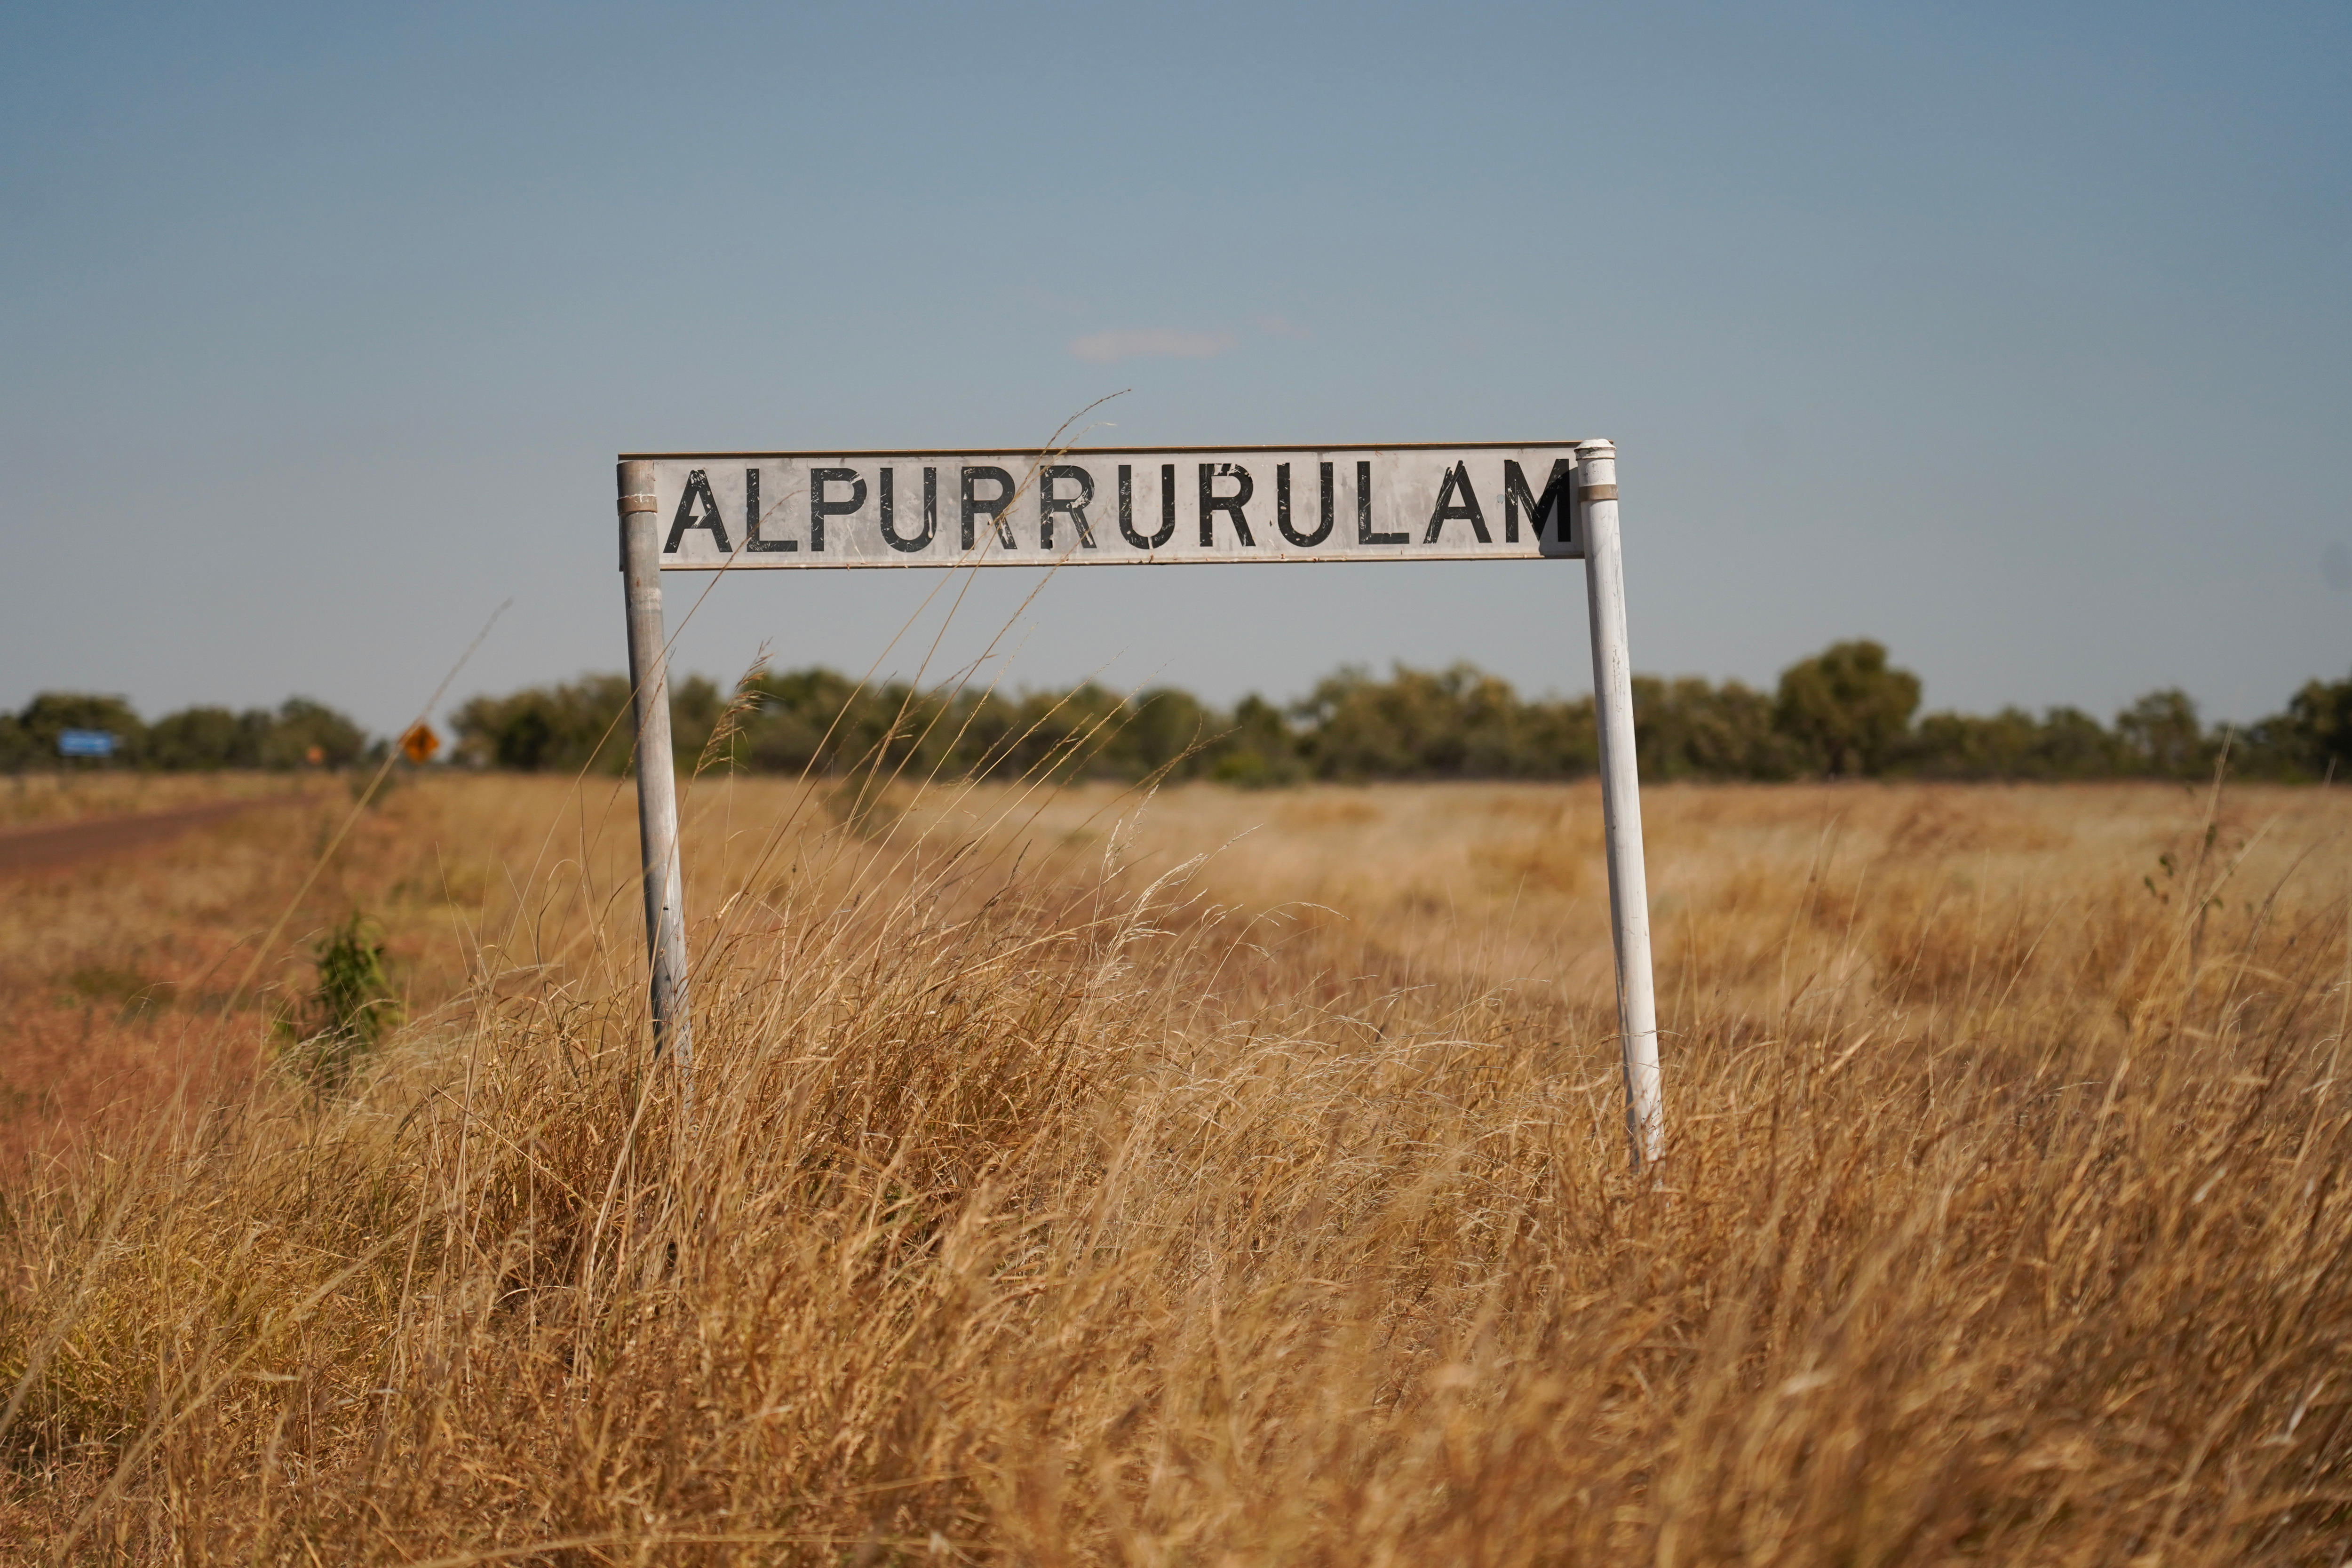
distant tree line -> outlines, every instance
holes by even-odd
[[[1124,697],[1091,683],[1063,693],[918,689],[894,682],[866,686],[824,668],[756,676],[730,696],[702,677],[678,681],[672,700],[680,765],[841,774],[873,765],[910,777],[964,774],[1207,778],[1246,785],[1312,779],[1563,779],[1591,773],[1598,758],[1591,698],[1524,700],[1502,679],[1463,663],[1441,671],[1340,669],[1286,708],[1251,695],[1227,711],[1162,687]],[[1734,681],[1638,677],[1633,680],[1639,764],[1647,779],[1782,780],[1816,777],[2050,780],[2208,777],[2227,743],[2233,774],[2296,782],[2352,773],[2352,680],[2307,682],[2279,713],[2241,729],[2206,724],[2185,692],[2153,691],[2104,723],[2076,708],[1918,715],[1921,683],[1871,640],[1843,641],[1787,668],[1770,693]],[[625,772],[628,764],[627,681],[617,674],[471,700],[456,716],[457,761],[510,769]]]
[[[680,765],[840,775],[873,765],[908,776],[1171,777],[1265,786],[1313,779],[1568,779],[1593,772],[1598,753],[1591,698],[1522,699],[1506,679],[1460,663],[1444,670],[1341,668],[1286,707],[1254,695],[1223,710],[1172,687],[1122,695],[1091,683],[1060,693],[865,685],[824,668],[757,675],[730,695],[703,677],[679,680],[671,703]],[[1634,678],[1638,762],[1646,779],[1779,780],[1822,777],[2045,780],[2209,777],[2227,745],[2235,775],[2294,782],[2352,774],[2352,679],[2309,681],[2275,714],[2239,729],[2205,723],[2188,695],[2173,689],[2147,694],[2105,723],[2076,708],[1918,715],[1921,683],[1871,640],[1840,642],[1784,669],[1773,691],[1694,678]],[[67,766],[57,742],[66,729],[107,731],[118,738],[113,765],[163,771],[342,767],[382,751],[350,717],[305,697],[271,710],[191,707],[147,724],[121,697],[50,692],[0,718],[0,772]],[[625,773],[629,765],[628,681],[617,674],[471,699],[455,715],[455,762],[510,770]]]
[[[308,698],[292,697],[276,710],[254,709],[240,712],[219,707],[190,707],[147,724],[122,697],[49,692],[37,695],[18,713],[0,712],[0,771],[17,772],[62,766],[58,738],[67,730],[101,731],[116,736],[114,755],[103,765],[164,771],[344,767],[369,751],[369,736],[348,716]]]

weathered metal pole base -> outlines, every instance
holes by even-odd
[[[649,963],[650,1005],[656,1057],[666,1057],[677,1079],[682,1121],[691,1122],[693,1059],[688,1001],[677,789],[667,675],[666,636],[661,595],[658,525],[651,463],[626,460],[618,465],[621,561],[626,599],[628,656],[634,692],[635,771]]]
[[[1654,1165],[1664,1152],[1662,1089],[1637,766],[1613,443],[1597,440],[1580,445],[1578,494],[1583,519],[1606,848],[1629,1136],[1636,1166]]]

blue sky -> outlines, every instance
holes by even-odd
[[[124,691],[145,711],[311,693],[386,730],[415,710],[495,606],[512,600],[451,698],[622,664],[610,461],[617,450],[1019,446],[1106,393],[1120,445],[1612,437],[1618,442],[1636,667],[1759,682],[1836,637],[1874,635],[1926,679],[1929,706],[2116,706],[2151,687],[2183,685],[2217,718],[2273,711],[2305,677],[2352,670],[2352,9],[2311,7],[878,6],[8,7],[0,44],[0,529],[10,552],[0,704],[53,687]],[[1340,662],[1476,660],[1534,692],[1587,686],[1575,569],[1481,564],[1116,573],[982,574],[948,632],[950,663],[1009,626],[1015,685],[1106,677],[1290,696]],[[766,644],[778,666],[914,667],[887,647],[930,584],[894,574],[783,574],[720,584],[680,634],[681,663],[728,679]]]

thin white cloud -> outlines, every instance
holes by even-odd
[[[1157,355],[1195,359],[1212,357],[1235,347],[1235,337],[1229,331],[1204,333],[1169,329],[1132,329],[1098,331],[1076,338],[1069,344],[1069,352],[1076,358],[1092,363],[1107,363],[1129,357]]]

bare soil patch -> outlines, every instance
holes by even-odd
[[[166,811],[74,821],[58,825],[0,831],[0,876],[47,869],[146,848],[170,840],[193,828],[222,821],[261,807],[288,805],[304,802],[304,795],[291,793],[269,797],[226,800]]]

